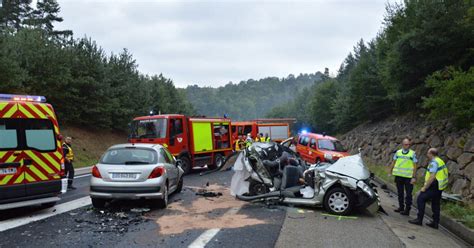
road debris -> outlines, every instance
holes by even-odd
[[[210,191],[203,189],[196,192],[196,195],[206,197],[219,197],[223,195],[221,192],[216,192]]]
[[[354,220],[359,218],[355,216],[344,216],[340,215],[326,214],[322,213],[324,214],[320,214],[323,216],[328,217],[333,217],[337,219],[338,221],[343,220]]]
[[[148,208],[133,208],[129,211],[136,213],[148,212],[151,210]]]

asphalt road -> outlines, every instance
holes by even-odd
[[[328,215],[321,209],[302,208],[287,206],[267,206],[259,204],[250,204],[237,200],[228,194],[232,171],[228,171],[199,176],[198,172],[185,177],[185,186],[183,192],[173,195],[169,206],[166,210],[150,209],[150,201],[125,201],[115,202],[103,210],[97,210],[89,206],[82,207],[38,221],[1,232],[0,247],[36,247],[40,245],[50,247],[176,247],[326,247],[424,247],[422,243],[417,243],[407,237],[407,233],[400,231],[406,221],[391,213],[389,217],[360,212],[345,218]],[[57,206],[66,205],[87,197],[89,176],[84,176],[75,180],[76,189],[65,194]],[[40,208],[23,208],[0,213],[0,220],[9,220],[32,216],[44,210]],[[424,236],[436,241],[431,235],[434,233],[441,237],[442,232],[433,230],[425,235],[426,228],[418,231],[411,229],[409,235],[415,234],[420,241]],[[202,190],[221,192],[223,196],[206,198],[195,194]],[[390,207],[394,199],[384,196],[385,206]],[[432,242],[426,247],[436,247],[436,242]]]

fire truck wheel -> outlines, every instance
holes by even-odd
[[[191,162],[189,158],[184,156],[182,156],[181,158],[180,156],[181,163],[181,167],[183,170],[185,175],[190,173],[192,168]]]
[[[107,200],[95,198],[90,199],[92,200],[92,203],[93,207],[98,208],[100,209],[105,207],[106,201]]]
[[[208,166],[208,168],[212,170],[217,169],[219,169],[224,165],[225,161],[224,157],[220,154],[216,154],[214,159],[214,163],[213,164]]]

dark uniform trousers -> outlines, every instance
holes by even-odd
[[[72,185],[75,173],[75,171],[72,162],[65,162],[65,174],[67,175],[68,179],[68,186],[71,187]]]
[[[422,221],[425,213],[425,209],[426,203],[427,201],[431,200],[431,204],[433,213],[433,222],[439,224],[440,218],[440,207],[442,192],[442,190],[439,190],[438,185],[438,181],[434,180],[432,184],[430,186],[425,192],[421,192],[418,197],[417,199],[418,215],[418,220]]]
[[[395,176],[395,181],[397,189],[398,196],[398,200],[400,209],[403,209],[410,210],[413,201],[412,196],[413,188],[413,184],[411,184],[411,178],[407,178],[398,176]]]

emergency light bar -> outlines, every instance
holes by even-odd
[[[22,95],[4,94],[0,94],[0,100],[17,101],[39,102],[46,102],[46,98],[44,96],[40,96]]]

